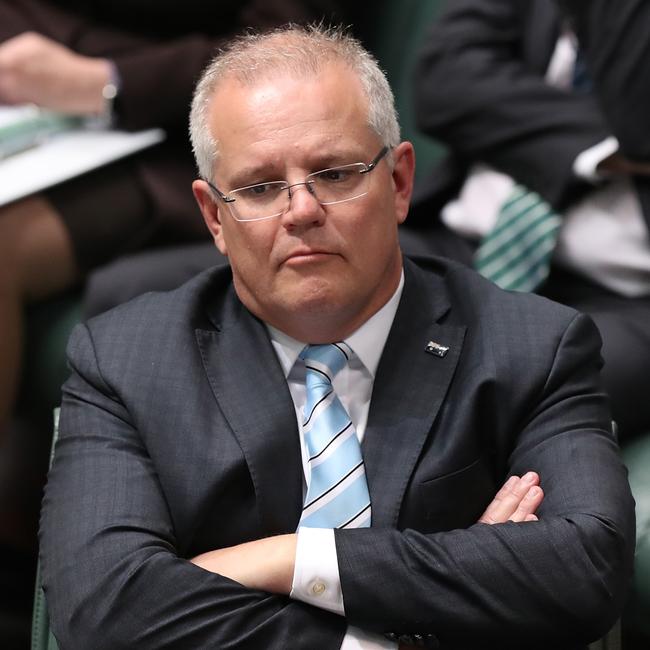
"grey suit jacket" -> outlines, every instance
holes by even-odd
[[[445,647],[576,647],[601,633],[618,614],[630,575],[634,540],[633,504],[609,425],[608,410],[598,382],[599,336],[589,318],[538,297],[503,292],[465,268],[439,260],[405,262],[405,289],[376,375],[363,452],[373,507],[373,528],[335,533],[347,621],[375,631],[416,632]],[[235,297],[228,268],[204,273],[174,292],[147,295],[76,328],[68,348],[72,374],[64,389],[60,437],[44,500],[41,535],[43,577],[54,631],[64,648],[339,648],[345,629],[345,619],[290,599],[257,592],[186,562],[197,553],[295,529],[301,511],[302,473],[296,418],[288,387],[263,325]],[[506,476],[538,470],[546,495],[538,523],[491,525],[474,524]],[[425,351],[429,340],[450,348],[443,357]]]

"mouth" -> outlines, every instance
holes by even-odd
[[[332,258],[336,254],[329,251],[318,249],[309,249],[305,248],[294,251],[285,258],[283,264],[291,266],[322,262]]]

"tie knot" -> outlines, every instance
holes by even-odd
[[[351,354],[351,349],[343,342],[338,343],[317,345],[307,345],[299,355],[305,362],[307,369],[322,374],[324,379],[330,383],[341,369],[345,366],[349,359]]]

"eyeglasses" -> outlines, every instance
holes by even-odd
[[[289,184],[285,181],[273,181],[237,188],[225,194],[209,181],[205,181],[223,202],[228,203],[233,218],[238,221],[257,221],[278,217],[289,210],[293,188],[304,185],[321,205],[330,205],[353,200],[366,195],[369,189],[369,174],[390,149],[384,146],[374,159],[368,163],[359,162],[326,169],[309,174],[302,183]]]

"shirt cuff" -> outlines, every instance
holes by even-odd
[[[597,183],[607,176],[598,172],[597,167],[601,162],[619,150],[619,143],[616,137],[610,136],[596,145],[586,150],[577,156],[573,165],[573,171],[575,175],[591,183]]]
[[[374,633],[367,632],[357,627],[349,626],[341,646],[340,650],[398,650],[398,643],[389,639],[382,635]]]
[[[333,529],[305,528],[298,529],[295,566],[290,597],[331,612],[341,615],[345,615],[339,574],[337,556]]]

